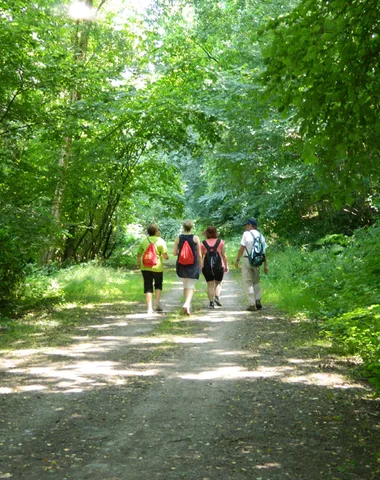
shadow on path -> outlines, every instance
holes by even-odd
[[[144,313],[114,314],[111,306],[104,308],[101,321],[78,332],[70,346],[1,354],[1,450],[0,477],[33,480],[58,479],[127,480],[176,479],[211,480],[228,479],[273,480],[347,480],[351,479],[372,480],[379,477],[379,431],[376,412],[379,403],[372,399],[369,387],[348,377],[346,364],[330,357],[328,348],[316,348],[299,338],[298,325],[270,308],[254,313],[247,312],[239,287],[232,279],[224,282],[223,307],[212,311],[203,308],[189,318],[173,316],[171,321],[197,327],[191,335],[158,335],[155,330],[166,316],[146,317]],[[179,283],[163,297],[167,310],[174,312],[179,308],[182,291]]]

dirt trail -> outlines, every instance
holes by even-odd
[[[1,401],[0,479],[9,478],[31,480],[129,480],[178,479],[207,480],[232,479],[267,480],[340,480],[380,478],[378,401],[371,399],[369,386],[349,379],[345,363],[331,357],[327,349],[310,347],[298,324],[269,308],[253,313],[245,311],[245,303],[237,283],[230,278],[224,283],[223,307],[211,312],[205,308],[192,315],[189,321],[198,327],[196,335],[171,338],[177,345],[173,350],[167,338],[149,335],[163,317],[147,317],[142,313],[114,313],[111,306],[104,306],[100,321],[79,331],[71,346],[62,348],[1,353],[0,384]],[[167,310],[178,310],[182,293],[179,285],[162,297]]]

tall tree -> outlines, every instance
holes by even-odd
[[[307,162],[316,164],[326,183],[336,190],[335,195],[345,201],[351,202],[355,192],[361,191],[368,194],[372,188],[378,188],[380,122],[378,116],[380,104],[380,4],[377,0],[353,1],[333,0],[329,2],[304,0],[287,15],[271,20],[263,30],[265,34],[265,44],[264,52],[266,67],[263,77],[269,95],[274,98],[280,111],[291,113],[304,141],[302,155]]]

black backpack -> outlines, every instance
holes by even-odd
[[[262,235],[256,236],[251,232],[250,232],[253,238],[253,246],[251,252],[248,252],[247,247],[246,250],[247,252],[250,265],[254,267],[258,267],[261,266],[265,259],[264,247],[262,237]]]
[[[216,273],[223,271],[223,266],[222,259],[217,249],[221,241],[222,240],[218,239],[213,247],[209,246],[206,240],[202,242],[207,250],[204,260],[203,272],[211,274],[215,276]]]

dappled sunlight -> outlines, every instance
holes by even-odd
[[[11,394],[16,392],[21,393],[34,392],[38,392],[42,391],[47,390],[47,387],[43,385],[35,384],[37,385],[18,386],[17,389],[12,388],[8,387],[0,388],[0,394]]]
[[[144,313],[142,313],[128,314],[127,317],[129,319],[140,320],[144,320],[148,318],[153,318],[162,319],[162,315],[157,313],[153,313],[148,315],[145,311]]]
[[[130,337],[110,336],[103,336],[98,338],[99,340],[106,341],[108,346],[116,346],[122,342],[124,343],[128,343],[132,345],[157,344],[163,343],[165,340],[161,338],[155,337]]]
[[[193,315],[192,320],[210,323],[228,323],[239,322],[245,319],[247,313],[243,311],[228,311],[228,315],[226,311],[223,311],[223,317],[217,309],[216,311],[210,311],[205,315],[204,313],[202,316],[198,315],[199,316]]]
[[[69,391],[82,391],[109,384],[116,384],[121,385],[127,383],[129,377],[155,377],[159,372],[158,368],[151,368],[147,369],[145,364],[138,365],[134,365],[134,368],[120,368],[119,362],[101,361],[85,361],[74,364],[67,365],[60,367],[46,366],[30,367],[27,372],[30,377],[31,384],[21,387],[17,386],[13,387],[1,388],[0,393],[7,394],[22,392],[41,391],[46,390],[50,393],[64,390]],[[25,374],[25,371],[20,369],[14,369],[13,373]],[[33,378],[39,378],[38,383],[33,384]],[[43,380],[48,381],[47,385],[40,385]]]
[[[339,388],[360,388],[364,389],[364,386],[359,384],[348,383],[347,379],[345,376],[335,373],[312,373],[303,375],[293,376],[282,380],[283,382],[292,384],[293,383],[299,383],[309,385],[330,387]]]
[[[211,353],[215,355],[222,356],[230,356],[245,357],[254,358],[259,357],[259,353],[254,353],[247,351],[242,350],[228,351],[215,349],[210,352]]]
[[[264,469],[281,468],[282,468],[281,464],[277,463],[267,463],[260,465],[256,465],[255,468],[260,470]]]
[[[112,325],[110,324],[104,323],[106,324],[102,324],[90,325],[83,328],[80,328],[80,330],[91,329],[107,329],[112,327]]]
[[[197,344],[212,343],[215,341],[214,340],[209,338],[203,337],[171,337],[171,338],[175,343],[182,344],[188,344],[186,343]]]
[[[254,380],[271,378],[275,378],[283,383],[338,388],[358,388],[365,389],[365,386],[355,383],[350,383],[344,375],[327,373],[301,373],[297,367],[293,366],[280,365],[274,366],[260,366],[256,369],[252,370],[243,368],[237,365],[228,365],[219,367],[201,372],[194,373],[178,374],[179,378],[186,380],[197,380],[201,381],[210,380]],[[222,355],[220,351],[217,355]],[[223,353],[224,356],[229,354]]]
[[[230,366],[220,367],[213,370],[191,374],[179,375],[180,378],[190,380],[210,380],[212,379],[227,380],[254,379],[276,377],[282,375],[283,372],[292,368],[290,367],[260,367],[256,370],[248,370],[236,365],[234,366]]]
[[[124,385],[130,383],[132,378],[149,379],[164,375],[168,378],[184,381],[242,381],[253,382],[266,381],[291,385],[303,385],[333,388],[358,388],[358,385],[349,384],[343,375],[319,372],[320,358],[312,358],[286,358],[283,351],[277,351],[272,355],[267,354],[275,342],[275,337],[283,337],[287,328],[281,329],[278,322],[270,323],[278,318],[270,312],[249,313],[243,308],[232,306],[231,311],[227,307],[213,310],[199,309],[188,318],[181,316],[171,318],[171,328],[160,333],[156,328],[167,316],[159,314],[148,315],[144,312],[117,312],[113,315],[106,309],[101,318],[94,319],[94,324],[77,326],[76,336],[71,336],[72,345],[59,347],[23,350],[4,352],[1,370],[8,372],[9,383],[0,390],[4,394],[33,392],[52,393],[77,393],[102,388],[108,385]],[[255,330],[259,343],[254,352],[251,348],[234,349],[216,348],[220,345],[217,332],[225,325],[236,323],[247,324]],[[160,353],[177,345],[186,345],[191,348],[195,364],[178,370],[177,362],[161,360]],[[178,327],[190,323],[206,325],[201,334],[178,335]],[[169,298],[165,306],[172,305],[171,312],[176,312],[179,303],[171,304]],[[256,468],[278,468],[277,464],[267,463]],[[17,385],[22,378],[28,378],[27,384],[21,388]],[[78,309],[78,304],[72,303],[61,308]],[[102,303],[95,306],[115,308],[115,304]],[[223,295],[223,301],[230,298],[235,300],[235,295]],[[93,303],[80,308],[95,309]],[[177,289],[182,291],[182,282],[176,282]],[[207,360],[200,359],[203,354]],[[33,356],[33,362],[27,362]]]
[[[26,393],[27,392],[45,391],[47,388],[46,386],[36,384],[38,385],[20,386],[18,389],[18,391]]]

